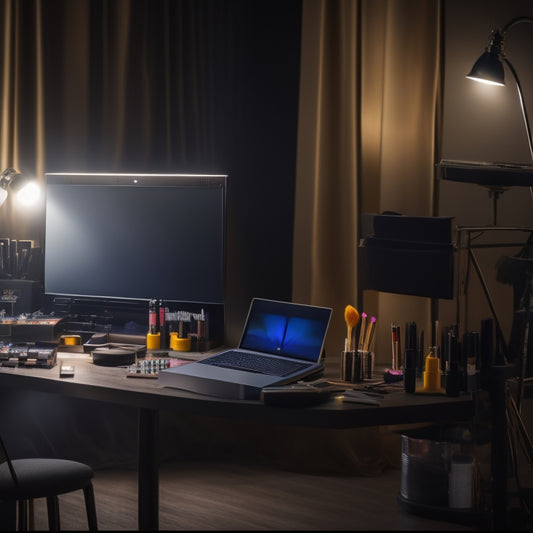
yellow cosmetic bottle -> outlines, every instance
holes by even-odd
[[[444,394],[445,392],[441,385],[442,379],[442,372],[440,366],[440,359],[438,358],[436,346],[430,346],[428,355],[425,360],[425,370],[423,374],[423,388],[415,390],[417,393],[434,394]]]

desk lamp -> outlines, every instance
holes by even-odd
[[[514,78],[517,88],[526,130],[531,158],[533,162],[533,148],[530,125],[522,92],[521,84],[515,69],[503,52],[504,44],[504,39],[507,32],[514,26],[520,23],[533,23],[533,18],[529,17],[517,17],[508,22],[501,30],[493,30],[487,46],[486,50],[475,63],[471,71],[466,77],[473,80],[489,84],[503,86],[505,85],[504,67],[502,61],[506,63]]]
[[[505,82],[504,66],[502,61],[507,65],[515,80],[526,130],[530,155],[533,162],[533,146],[529,121],[525,104],[523,97],[521,84],[515,69],[504,53],[504,41],[506,34],[511,28],[520,23],[533,23],[533,17],[516,17],[508,22],[502,29],[492,31],[486,50],[475,63],[470,72],[466,77],[473,80],[488,84],[504,86]],[[457,165],[452,163],[450,168],[446,171],[450,173],[450,179],[457,179],[461,181],[471,181],[488,187],[489,193],[493,200],[493,224],[496,225],[497,211],[497,202],[500,195],[512,185],[528,185],[533,199],[533,174],[530,169],[509,165],[505,168],[501,168],[497,165],[492,168],[482,165],[458,165],[458,169],[453,168]],[[460,173],[457,178],[452,177],[452,173]],[[464,170],[470,177],[461,176]]]
[[[22,177],[18,171],[12,168],[6,168],[0,175],[0,206],[4,203],[8,195],[8,187],[16,192],[17,200],[25,205],[31,205],[36,201],[40,193],[39,188],[35,181]]]
[[[514,67],[504,53],[504,42],[507,32],[516,25],[522,23],[533,23],[533,18],[520,16],[512,19],[508,22],[500,29],[492,31],[488,44],[485,51],[478,59],[475,63],[470,72],[466,77],[475,81],[493,85],[505,86],[505,78],[504,67],[502,61],[507,65],[514,78],[516,85],[526,131],[531,160],[533,161],[533,147],[530,124],[522,91],[521,83]],[[493,186],[493,192],[496,201],[498,195],[506,189],[503,187]],[[533,184],[529,185],[531,195],[533,199]],[[494,224],[496,216],[494,213]]]
[[[443,178],[456,181],[474,183],[487,187],[489,191],[489,195],[493,200],[493,225],[497,226],[497,202],[501,194],[511,186],[528,186],[533,199],[533,167],[529,165],[466,162],[462,161],[448,161],[444,160],[440,162]],[[492,31],[486,50],[475,63],[467,78],[489,84],[504,86],[505,82],[504,67],[503,63],[507,64],[515,80],[526,130],[531,159],[533,162],[533,146],[529,121],[519,78],[514,68],[503,52],[505,35],[511,28],[520,23],[533,23],[533,17],[517,17],[508,22],[502,29]]]
[[[475,63],[470,72],[466,77],[473,80],[488,84],[501,86],[505,86],[505,80],[504,67],[502,61],[507,65],[515,80],[526,131],[531,160],[533,161],[533,147],[530,124],[523,95],[520,81],[515,69],[504,53],[504,42],[507,32],[516,25],[522,23],[533,23],[533,18],[520,16],[512,19],[508,22],[500,29],[492,31],[488,44],[485,51]],[[495,194],[497,195],[505,189],[502,188],[495,188]],[[529,187],[533,199],[533,184],[529,183]]]

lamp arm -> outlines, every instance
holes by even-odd
[[[533,23],[533,19],[532,17],[528,17],[520,16],[522,17],[517,17],[511,20],[501,29],[501,33],[502,35],[506,33],[510,28],[519,23],[525,22],[528,23]]]
[[[502,54],[502,58],[508,66],[515,80],[516,84],[526,129],[531,160],[533,161],[533,145],[530,125],[520,82],[517,74],[514,68],[508,59]],[[514,26],[520,23],[533,23],[533,17],[520,16],[510,20],[505,24],[499,33],[502,40],[506,32],[510,30]],[[533,187],[531,191],[533,197]]]
[[[530,125],[525,103],[523,96],[520,82],[517,74],[514,68],[509,60],[504,56],[503,59],[509,68],[515,80],[522,111],[524,121],[527,135],[530,154],[531,159],[533,164],[533,147],[531,131]]]

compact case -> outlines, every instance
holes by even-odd
[[[48,345],[44,346],[36,344],[29,344],[18,346],[4,346],[0,347],[0,362],[2,366],[19,367],[51,368],[56,365],[57,357],[57,347]]]
[[[145,357],[146,353],[146,347],[141,345],[107,343],[100,346],[91,351],[92,358],[95,365],[104,366],[120,366],[135,364],[136,359]]]

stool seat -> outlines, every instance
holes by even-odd
[[[85,503],[89,530],[97,531],[97,519],[92,481],[94,474],[93,470],[90,466],[80,462],[65,459],[45,458],[30,458],[10,459],[3,443],[0,438],[0,501],[7,502],[18,502],[18,530],[26,530],[28,526],[28,514],[31,528],[33,524],[33,499],[46,498],[47,502],[49,530],[60,530],[60,521],[58,495],[80,490],[84,492]]]
[[[58,495],[82,489],[90,482],[93,476],[93,471],[88,465],[74,461],[49,458],[27,458],[23,459],[15,459],[11,461],[17,481],[15,486],[7,463],[0,464],[0,500],[34,499],[46,497],[52,494]]]

